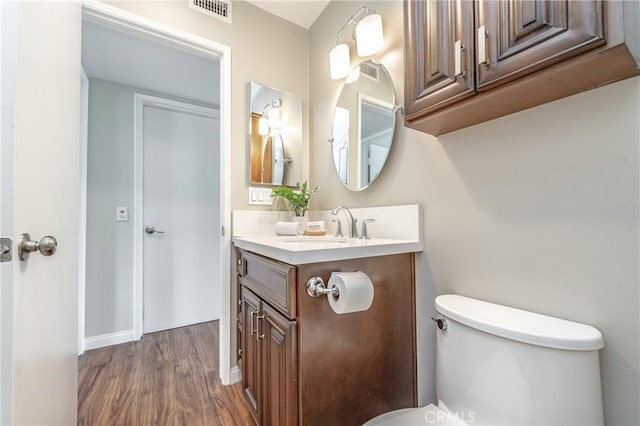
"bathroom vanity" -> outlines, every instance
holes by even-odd
[[[275,237],[258,238],[235,238],[236,253],[238,304],[237,327],[238,363],[242,370],[243,391],[258,425],[359,425],[378,414],[395,409],[417,406],[415,334],[414,252],[423,250],[420,242],[385,240],[334,242],[293,241]],[[328,304],[327,296],[313,297],[307,293],[306,284],[311,277],[319,277],[328,284],[331,272],[361,271],[367,274],[374,286],[374,298],[369,310],[344,314],[336,314]]]

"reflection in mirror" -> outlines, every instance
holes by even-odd
[[[249,139],[249,177],[250,184],[282,185],[293,186],[302,179],[302,97],[275,89],[250,81],[249,86],[249,110],[250,114]]]
[[[355,67],[343,86],[334,112],[332,132],[332,152],[334,167],[341,182],[350,190],[358,191],[366,188],[379,176],[387,159],[393,140],[396,111],[394,86],[384,65],[368,59]]]

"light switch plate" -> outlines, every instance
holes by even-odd
[[[125,206],[121,206],[116,208],[116,221],[119,222],[124,222],[128,221],[128,207]]]
[[[272,205],[271,188],[267,187],[268,188],[258,187],[249,187],[249,205]]]

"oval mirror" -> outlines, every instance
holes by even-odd
[[[395,92],[391,78],[384,65],[368,59],[355,67],[345,81],[334,111],[331,142],[333,163],[339,179],[349,190],[358,191],[365,189],[380,175],[389,153],[393,141],[396,113]]]

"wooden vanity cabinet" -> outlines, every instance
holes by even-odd
[[[259,336],[260,342],[260,361],[262,385],[262,425],[294,425],[298,424],[297,384],[298,380],[297,375],[298,371],[297,364],[297,323],[288,319],[267,304],[263,303],[260,317],[264,320],[260,322]]]
[[[297,352],[296,321],[289,318],[289,310],[296,306],[290,300],[289,287],[295,282],[295,271],[293,267],[246,252],[240,252],[240,258],[238,279],[241,285],[240,294],[243,330],[242,335],[242,374],[243,392],[258,425],[280,425],[284,426],[297,424]]]
[[[243,343],[243,392],[258,425],[297,425],[297,402],[296,395],[297,373],[296,322],[289,320],[258,297],[244,286],[241,291],[244,324],[248,324]]]
[[[417,401],[415,335],[414,253],[296,265],[291,265],[239,249],[238,277],[241,303],[243,392],[258,425],[332,425],[357,426],[382,413],[401,408],[416,407]],[[306,281],[316,275],[328,283],[332,271],[364,271],[374,283],[374,300],[370,309],[362,312],[338,315],[330,307],[326,297],[313,298],[306,293]]]
[[[592,49],[604,45],[604,3],[600,0],[561,1],[555,0],[519,0],[513,1],[475,0],[475,16],[477,36],[476,48],[477,74],[476,86],[478,91],[487,90]]]
[[[628,21],[624,13],[638,14],[637,6],[632,2],[593,0],[404,0],[405,30],[405,126],[436,135],[440,135],[639,74],[638,67],[629,48],[638,45],[630,41],[639,37],[638,25]]]
[[[261,301],[258,297],[248,290],[242,288],[241,293],[243,323],[247,327],[243,330],[242,355],[242,365],[243,391],[253,415],[256,420],[260,419],[260,413],[259,398],[261,393],[260,388],[261,382],[259,368],[259,342],[256,336],[256,324],[260,310]]]
[[[428,113],[437,110],[475,95],[475,72],[473,55],[474,49],[473,4],[467,0],[453,0],[449,1],[413,1],[405,2],[405,51],[406,57],[405,78],[405,115],[411,117]]]

